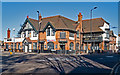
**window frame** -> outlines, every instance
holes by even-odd
[[[74,33],[73,32],[69,32],[69,37],[74,37]]]
[[[66,32],[60,32],[60,38],[64,39],[65,37],[66,39]]]
[[[47,36],[49,36],[50,36],[50,27],[48,27],[47,30]],[[49,32],[48,30],[49,28]],[[48,35],[48,34],[49,34],[49,35]]]
[[[37,49],[37,42],[33,42],[33,48],[34,50]]]
[[[37,33],[34,31],[33,33],[33,37],[37,37]]]

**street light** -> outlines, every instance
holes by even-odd
[[[14,37],[13,35],[14,39],[14,53],[15,51],[15,28],[13,28]]]
[[[37,46],[38,48],[37,53],[39,53],[39,11],[37,11],[38,15],[38,39]]]
[[[91,49],[93,52],[92,47],[92,11],[98,7],[93,7],[95,8],[91,9],[91,11],[90,18],[91,16],[90,22],[90,26],[91,38]]]

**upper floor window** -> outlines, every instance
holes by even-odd
[[[54,36],[55,34],[55,32],[52,28],[51,32],[51,36]]]
[[[104,38],[109,39],[109,30],[106,29],[106,37]]]
[[[69,37],[74,37],[74,33],[70,32],[69,35]]]
[[[28,37],[31,37],[31,31],[28,31]]]
[[[35,32],[33,32],[33,37],[37,37],[37,33]]]
[[[60,32],[60,38],[66,38],[66,32]]]
[[[47,36],[50,36],[50,26],[47,30]]]
[[[77,31],[77,38],[79,38],[79,31]]]

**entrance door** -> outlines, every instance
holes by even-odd
[[[29,46],[25,45],[25,52],[28,52],[28,47]]]
[[[31,44],[29,44],[29,52],[32,52],[31,48]]]
[[[60,45],[60,47],[62,51],[63,54],[65,54],[65,45]]]
[[[44,52],[44,43],[41,43],[41,52]]]

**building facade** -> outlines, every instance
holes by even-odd
[[[55,16],[54,16],[43,18],[42,17],[40,14],[39,19],[39,23],[41,22],[40,26],[38,26],[38,20],[32,19],[28,17],[27,18],[24,23],[20,30],[19,31],[19,37],[14,38],[10,38],[9,35],[10,35],[10,31],[8,31],[8,37],[4,39],[5,49],[12,49],[18,52],[37,52],[38,50],[38,45],[40,51],[38,52],[49,52],[66,53],[74,53],[78,52],[79,49],[80,51],[80,47],[82,43],[82,35],[79,34],[82,32],[82,16],[80,12],[78,16],[78,21],[74,21],[65,17],[59,15]],[[39,41],[39,46],[38,43],[38,39]]]
[[[59,15],[55,16],[48,17],[42,18],[41,14],[40,16],[39,14],[39,21],[31,18],[27,17],[24,23],[18,33],[19,35],[18,37],[10,38],[10,31],[8,28],[7,34],[7,38],[4,39],[4,41],[5,49],[12,50],[18,52],[42,52],[46,53],[51,52],[67,54],[70,53],[83,53],[87,52],[92,49],[95,51],[98,50],[109,50],[109,32],[110,28],[109,27],[109,23],[107,22],[102,18],[98,18],[92,19],[92,36],[91,38],[90,27],[90,19],[86,20],[82,20],[82,16],[80,12],[78,15],[78,19],[79,20],[75,21]]]
[[[88,51],[91,50],[94,52],[100,50],[104,50],[105,51],[109,50],[109,34],[110,28],[109,27],[109,23],[107,22],[102,18],[93,18],[95,19],[90,20],[92,19],[84,20],[83,20],[82,24],[83,22],[83,40],[84,50]],[[90,27],[90,22],[92,22],[92,32],[91,34]]]
[[[116,37],[111,29],[110,34],[110,40],[109,47],[110,45],[109,50],[111,50],[112,52],[116,52]]]

